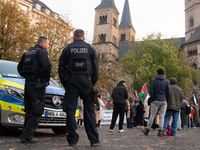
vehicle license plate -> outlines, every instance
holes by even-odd
[[[66,117],[66,113],[64,112],[50,111],[46,111],[45,116],[48,117],[58,117],[65,118]]]

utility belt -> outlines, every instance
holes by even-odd
[[[25,81],[39,81],[37,80],[41,77],[33,76],[28,76],[24,78],[27,80]]]
[[[48,86],[48,82],[46,82],[46,79],[32,76],[27,76],[29,77],[25,77],[26,81],[37,81],[37,85],[36,83],[35,87],[37,90],[47,87],[45,86]]]
[[[76,78],[85,79],[86,80],[91,81],[91,77],[87,75],[75,75],[73,74],[68,77],[72,78]]]

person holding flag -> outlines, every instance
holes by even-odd
[[[195,89],[193,89],[193,93],[194,105],[194,110],[195,112],[194,116],[193,120],[194,118],[195,127],[199,126],[198,125],[199,119],[198,106],[199,105],[198,96],[196,94]]]
[[[149,123],[148,121],[147,127],[143,128],[141,128],[142,132],[146,135],[148,135],[150,131],[150,129],[152,125],[157,112],[159,107],[159,128],[158,133],[157,135],[161,137],[162,135],[164,120],[164,116],[166,112],[167,104],[170,98],[170,89],[169,82],[165,79],[164,74],[164,70],[161,68],[160,67],[157,71],[157,75],[152,81],[150,86],[150,90],[151,104],[151,109]],[[145,91],[144,92],[145,94]]]

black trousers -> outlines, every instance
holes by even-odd
[[[80,96],[81,99],[83,99],[84,109],[84,125],[88,138],[89,139],[91,144],[99,142],[99,136],[98,132],[96,128],[96,120],[94,110],[95,108],[92,97],[91,97],[93,86],[91,82],[86,80],[87,79],[74,78],[70,78],[66,86],[66,92],[64,100],[65,101],[67,117],[67,121],[66,124],[69,132],[67,135],[67,140],[69,144],[74,144],[78,142],[79,138],[79,136],[77,132],[76,133],[77,125],[75,119],[75,112],[76,112],[78,96]]]
[[[44,112],[45,99],[46,95],[46,89],[44,88],[37,90],[35,89],[35,85],[39,82],[37,81],[26,81],[25,84],[25,95],[24,99],[25,107],[25,118],[24,127],[22,132],[21,137],[27,139],[27,140],[31,140],[39,124],[40,120],[41,117]]]
[[[119,114],[119,130],[123,129],[124,114],[125,110],[127,104],[114,104],[114,108],[113,111],[111,124],[110,129],[114,129],[115,124],[118,116]]]
[[[143,124],[143,116],[139,116],[135,117],[137,118],[137,125],[142,126]]]

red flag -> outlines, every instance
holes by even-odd
[[[109,101],[107,101],[106,106],[107,110],[110,110]]]

